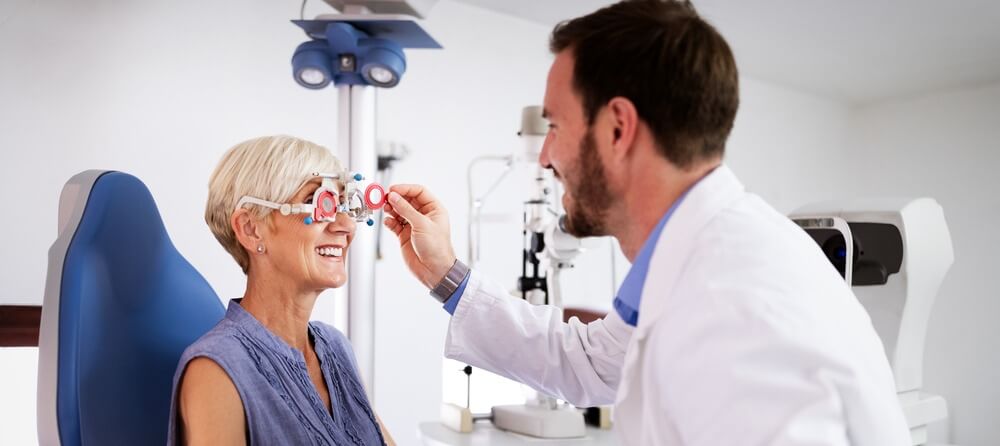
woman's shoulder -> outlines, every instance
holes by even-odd
[[[218,363],[237,355],[242,355],[245,351],[237,332],[236,326],[226,319],[224,319],[186,348],[181,357],[181,362],[185,363],[197,357],[208,357]]]
[[[238,342],[232,332],[227,320],[223,320],[199,338],[183,352],[174,375],[168,445],[181,444],[180,425],[192,432],[213,432],[216,437],[223,435],[240,443],[245,442],[246,419],[244,418],[243,399],[236,380],[239,361],[233,361],[233,353],[243,349],[237,347]]]

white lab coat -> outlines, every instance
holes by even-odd
[[[900,408],[888,360],[866,312],[811,238],[755,195],[747,193],[729,169],[722,165],[694,186],[662,231],[644,286],[638,326],[633,331],[613,311],[602,320],[585,325],[576,320],[562,324],[559,312],[550,307],[528,305],[474,271],[449,325],[445,356],[515,379],[580,406],[615,403],[614,427],[623,445],[690,446],[797,445],[909,446],[909,431]]]

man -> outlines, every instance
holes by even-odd
[[[544,107],[551,126],[539,160],[564,183],[568,231],[577,236],[613,235],[633,264],[614,301],[614,312],[591,324],[563,323],[552,307],[528,305],[457,260],[451,247],[446,209],[423,187],[400,184],[391,188],[386,224],[399,238],[407,266],[452,312],[445,355],[499,373],[582,406],[615,402],[615,429],[625,445],[908,445],[910,441],[886,356],[868,317],[847,286],[804,232],[742,186],[721,160],[738,105],[738,75],[728,43],[686,3],[648,0],[621,2],[555,27],[550,41],[555,58],[548,76]]]

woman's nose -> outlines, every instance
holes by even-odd
[[[356,222],[346,213],[337,213],[335,222],[327,225],[326,230],[333,232],[348,232],[352,234],[356,231]]]

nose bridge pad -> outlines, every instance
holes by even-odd
[[[345,194],[343,204],[344,207],[343,212],[351,219],[356,219],[360,215],[361,207],[364,203],[361,199],[359,191],[355,190],[349,194]]]
[[[333,216],[326,220],[325,221],[329,223],[342,223],[342,222],[338,215],[334,214]],[[335,225],[328,225],[325,227],[327,231],[335,232],[334,226],[335,228]]]

